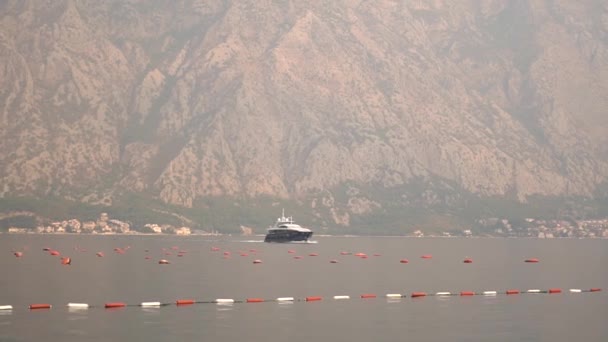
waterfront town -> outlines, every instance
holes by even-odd
[[[549,220],[529,218],[522,220],[514,220],[495,218],[479,219],[476,229],[466,229],[454,232],[444,232],[439,236],[446,237],[460,236],[471,237],[517,237],[540,238],[608,238],[608,218],[603,219],[583,220]],[[412,234],[417,237],[431,236],[433,235],[425,235],[421,230],[417,230]]]
[[[608,218],[587,220],[547,220],[528,218],[521,220],[513,220],[493,218],[478,220],[480,230],[492,236],[519,237],[556,238],[608,238]]]
[[[144,225],[143,229],[139,231],[133,230],[130,224],[119,220],[110,218],[107,213],[101,213],[99,218],[94,221],[80,221],[76,219],[71,219],[62,221],[58,221],[45,225],[41,225],[33,229],[13,227],[8,229],[8,233],[18,233],[63,234],[67,233],[78,234],[140,234],[144,233],[159,234],[192,235],[192,229],[188,227],[177,227],[166,224],[161,225],[157,224],[148,224]],[[198,232],[204,234],[207,232]]]
[[[445,231],[441,233],[426,233],[420,230],[416,230],[406,236],[419,237],[519,237],[542,238],[608,238],[608,218],[588,220],[548,220],[529,218],[521,220],[513,220],[497,218],[478,219],[476,228]],[[151,223],[144,225],[142,229],[135,230],[129,223],[109,217],[107,213],[101,213],[97,220],[82,221],[74,219],[53,222],[45,225],[40,225],[34,229],[15,227],[9,227],[7,233],[70,234],[158,234],[189,235],[222,235],[215,231],[196,230],[185,226],[178,227],[167,224],[155,224]],[[252,228],[241,226],[242,235],[252,235]]]

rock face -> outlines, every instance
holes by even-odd
[[[407,1],[303,1],[136,0],[54,1],[6,0],[0,6],[0,196],[31,194],[64,196],[91,203],[111,204],[114,197],[126,192],[150,193],[168,203],[192,207],[197,199],[213,196],[315,198],[310,205],[328,208],[327,220],[348,226],[349,214],[365,215],[386,205],[361,189],[368,186],[389,191],[418,181],[431,188],[435,180],[478,196],[512,196],[524,202],[530,195],[591,197],[608,174],[608,5],[602,0],[551,0],[530,2],[521,0]],[[349,187],[341,210],[334,209],[335,189]],[[427,193],[426,203],[446,200]]]

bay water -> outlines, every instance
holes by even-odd
[[[13,310],[0,310],[0,341],[183,341],[202,340],[222,342],[237,341],[518,341],[608,341],[608,267],[608,240],[594,239],[424,238],[382,237],[314,237],[316,244],[270,244],[262,242],[263,237],[232,237],[125,235],[21,235],[1,234],[0,239],[0,305],[13,305]],[[471,291],[478,292],[498,290],[498,296],[459,296],[410,298],[413,291],[426,293]],[[550,289],[559,288],[563,293],[504,295],[505,290]],[[51,303],[51,310],[29,310],[29,304]],[[169,304],[158,308],[140,308],[140,302],[157,302]],[[69,303],[89,303],[90,309],[76,310],[65,306]],[[180,299],[192,299],[200,303],[183,307],[173,304]],[[108,302],[124,302],[128,307],[114,309],[103,308]],[[600,292],[570,293],[570,289],[605,288]],[[212,302],[219,298],[236,300],[235,304],[221,305]],[[404,299],[386,299],[388,293],[404,294]],[[278,297],[294,297],[294,302],[275,302]],[[248,298],[264,298],[263,303],[245,303]],[[70,257],[71,265],[62,265],[60,257]],[[61,255],[53,256],[43,249],[57,250]],[[524,263],[528,258],[539,258],[539,263]],[[314,296],[323,300],[306,302],[306,298]],[[351,296],[346,300],[334,300],[338,295]],[[377,298],[360,298],[364,294],[374,294]],[[20,258],[13,255],[16,251],[24,253]],[[462,263],[465,258],[471,258],[473,263]],[[158,264],[164,258],[169,264]]]

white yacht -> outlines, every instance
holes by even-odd
[[[281,217],[277,218],[275,226],[268,228],[264,241],[267,242],[307,242],[313,233],[310,229],[304,228],[294,222],[292,216],[286,217],[283,209]]]

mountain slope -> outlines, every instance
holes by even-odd
[[[57,196],[106,206],[127,193],[139,193],[188,208],[209,197],[300,199],[326,224],[351,225],[351,217],[385,213],[392,190],[426,188],[398,205],[409,207],[417,203],[441,209],[463,196],[512,198],[524,203],[532,196],[593,197],[608,175],[608,48],[608,6],[601,1],[446,1],[397,3],[390,1],[145,1],[83,1],[59,0],[47,4],[17,0],[0,3],[0,115],[0,172],[2,196]]]

